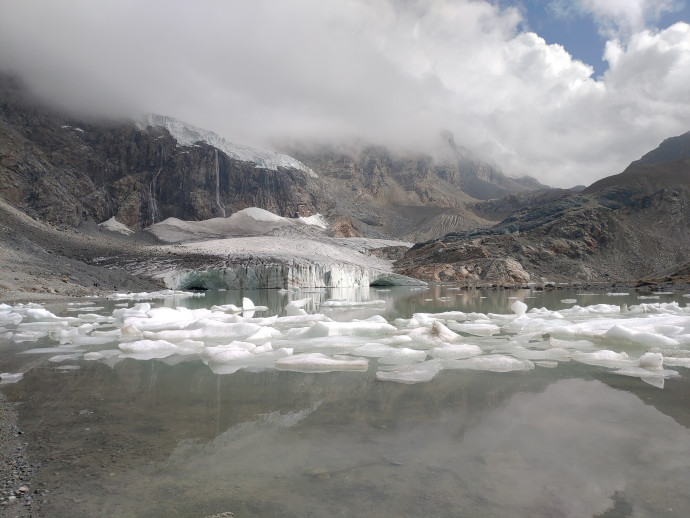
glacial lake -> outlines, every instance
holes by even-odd
[[[690,517],[690,310],[686,293],[588,293],[572,290],[460,290],[445,286],[425,289],[406,288],[334,290],[211,292],[195,297],[176,295],[155,299],[88,300],[38,305],[0,306],[0,389],[16,407],[30,460],[41,465],[32,483],[34,517],[205,517],[232,510],[235,517]],[[266,310],[237,312],[245,297]]]

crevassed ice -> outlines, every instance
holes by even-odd
[[[690,309],[675,303],[645,303],[622,310],[620,306],[604,304],[555,310],[528,307],[522,302],[514,302],[510,314],[467,313],[460,311],[420,313],[390,321],[378,314],[363,320],[335,321],[321,312],[309,297],[289,301],[282,315],[253,316],[261,308],[245,297],[240,307],[231,304],[195,309],[152,303],[164,296],[166,304],[187,293],[165,292],[117,296],[128,303],[108,313],[92,304],[76,317],[57,315],[39,304],[0,305],[1,340],[27,345],[21,354],[43,355],[45,367],[56,368],[65,362],[98,361],[110,366],[124,359],[204,362],[214,373],[227,375],[242,369],[254,371],[274,369],[304,372],[375,371],[377,380],[404,383],[429,382],[442,371],[530,372],[536,366],[556,367],[570,361],[632,377],[661,388],[664,380],[683,373],[670,368],[690,369]],[[20,373],[2,373],[2,383],[21,381]],[[31,343],[41,340],[40,347],[31,347]]]

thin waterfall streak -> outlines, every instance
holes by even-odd
[[[220,197],[220,177],[219,168],[218,151],[219,150],[215,149],[215,163],[216,185],[216,204],[220,209],[222,213],[222,217],[225,218],[226,216],[225,207],[221,204]]]

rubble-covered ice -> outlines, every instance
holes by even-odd
[[[528,307],[522,300],[513,302],[509,313],[486,313],[452,310],[435,313],[413,313],[410,318],[386,318],[379,313],[360,320],[338,310],[336,320],[321,312],[339,306],[290,295],[281,314],[254,315],[261,307],[246,295],[239,305],[225,304],[193,309],[176,305],[187,293],[167,292],[159,294],[124,294],[115,298],[128,301],[109,310],[90,304],[87,312],[53,312],[38,304],[0,305],[2,341],[21,349],[21,354],[43,356],[46,365],[95,361],[111,366],[124,359],[204,362],[216,374],[230,374],[237,371],[275,369],[308,372],[376,370],[377,380],[410,383],[429,381],[442,371],[528,372],[536,366],[562,368],[570,361],[642,380],[660,388],[666,379],[684,374],[669,368],[690,369],[690,309],[674,302],[633,305],[624,313],[619,305],[600,304],[555,310]],[[2,373],[2,384],[21,380],[18,373]],[[370,303],[347,302],[350,308],[371,308]],[[384,301],[371,301],[376,307]]]

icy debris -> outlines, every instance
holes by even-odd
[[[564,304],[575,304],[577,303],[577,299],[561,299],[561,301],[560,302]]]

